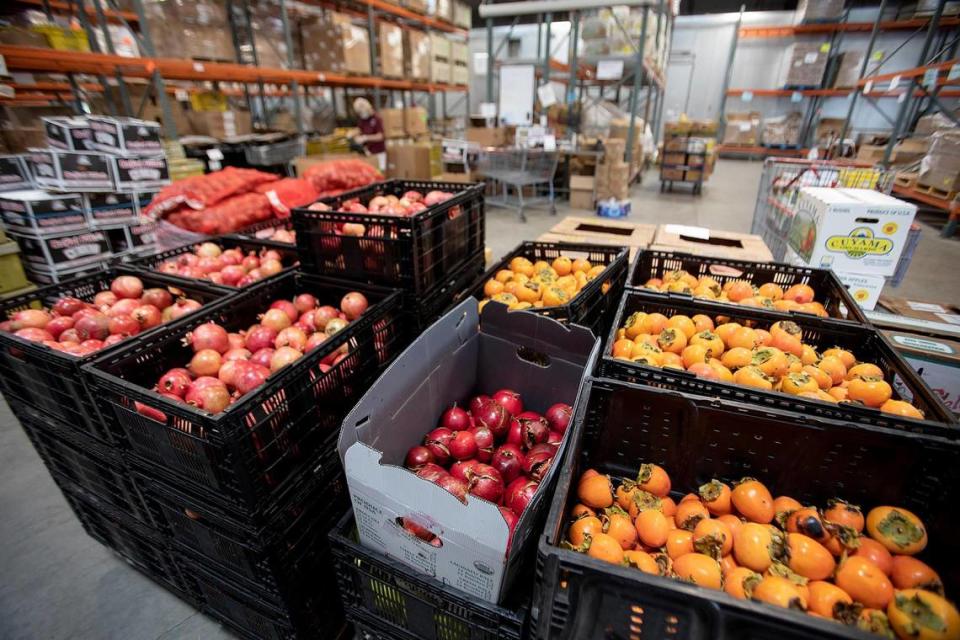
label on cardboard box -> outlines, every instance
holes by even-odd
[[[946,313],[947,309],[938,304],[913,301],[907,299],[906,303],[911,310],[934,313]]]
[[[0,191],[6,191],[28,189],[32,186],[32,180],[23,157],[18,155],[0,155]]]
[[[132,194],[110,193],[91,193],[84,196],[86,204],[93,222],[99,224],[126,224],[136,219],[137,213]]]
[[[98,116],[89,118],[90,127],[93,131],[93,145],[96,149],[113,153],[157,154],[162,152],[162,145],[160,139],[160,123],[139,120],[134,118],[117,118]]]
[[[7,192],[0,194],[0,210],[8,230],[29,231],[40,233],[61,231],[86,227],[88,223],[81,196],[77,194],[50,194],[37,190]]]
[[[851,273],[845,272],[835,272],[838,278],[861,308],[870,310],[874,309],[879,299],[886,280],[884,276]]]
[[[955,413],[960,413],[960,359],[959,344],[949,340],[918,335],[895,331],[884,331],[911,366],[950,410]],[[894,386],[905,399],[913,396],[897,377],[894,381]]]
[[[136,191],[164,186],[170,182],[168,164],[165,156],[149,156],[147,157],[118,157],[112,158],[116,175],[116,185],[118,190]]]
[[[21,250],[21,256],[24,261],[32,264],[61,269],[77,266],[109,256],[111,249],[106,232],[101,230],[85,230],[75,233],[48,237],[36,235],[15,235]]]

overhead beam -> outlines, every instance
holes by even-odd
[[[553,13],[608,8],[611,4],[609,0],[528,0],[528,1],[491,4],[481,4],[478,9],[481,18],[496,18],[521,15],[529,15],[541,13]],[[616,5],[655,7],[657,3],[653,0],[617,0]]]

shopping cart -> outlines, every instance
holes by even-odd
[[[775,260],[783,261],[787,252],[787,239],[801,188],[813,186],[822,187],[874,189],[889,194],[893,185],[894,172],[868,164],[841,160],[807,160],[784,158],[767,158],[764,162],[752,224],[751,233],[761,236],[768,246]]]
[[[280,165],[284,165],[287,170],[287,175],[293,175],[291,164],[294,158],[305,155],[305,140],[299,136],[294,138],[277,142],[269,142],[265,144],[252,144],[244,148],[246,161],[251,165],[268,167]]]
[[[523,210],[528,206],[540,204],[545,202],[549,203],[551,216],[556,214],[554,186],[553,182],[558,163],[559,153],[528,149],[492,149],[480,151],[477,160],[477,170],[487,182],[490,189],[495,193],[502,193],[502,196],[487,197],[486,204],[517,209],[521,222],[527,221]],[[510,193],[511,188],[516,192],[516,199],[511,199]],[[547,195],[537,195],[545,191]]]

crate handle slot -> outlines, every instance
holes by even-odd
[[[403,534],[409,537],[414,538],[433,547],[438,548],[442,547],[443,543],[442,539],[428,528],[417,522],[409,516],[397,516],[394,521],[395,525],[399,527]],[[419,533],[414,529],[421,529]]]
[[[551,361],[550,356],[529,347],[521,346],[517,348],[517,356],[522,360],[526,361],[543,368],[549,368],[551,365]]]
[[[744,273],[743,271],[727,265],[714,264],[709,266],[708,270],[711,275],[726,276],[737,278],[741,277]]]
[[[875,224],[879,222],[879,218],[871,218],[861,217],[855,219],[855,222],[863,224]]]

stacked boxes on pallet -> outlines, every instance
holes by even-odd
[[[950,552],[949,505],[959,497],[960,473],[951,462],[960,452],[960,433],[954,417],[883,336],[872,327],[834,272],[807,267],[651,251],[638,253],[594,376],[583,385],[561,474],[539,546],[530,635],[537,638],[599,638],[645,635],[698,638],[750,635],[792,637],[857,638],[861,632],[837,622],[730,596],[722,592],[595,559],[566,545],[571,509],[579,501],[576,483],[587,468],[611,475],[615,486],[619,479],[634,477],[641,462],[660,465],[671,475],[674,500],[714,479],[731,484],[745,476],[757,477],[779,495],[795,496],[803,504],[822,504],[838,495],[867,509],[885,504],[912,510],[924,523],[930,541],[922,557],[944,576],[947,596],[959,590],[957,560]],[[833,403],[696,376],[678,367],[658,367],[612,356],[611,349],[627,319],[635,313],[719,317],[748,326],[766,328],[778,321],[792,321],[810,344],[848,349],[860,360],[875,363],[898,394],[924,413],[922,419],[904,417],[856,403]],[[828,317],[714,300],[683,286],[659,292],[662,280],[685,272],[698,279],[710,276],[719,286],[742,279],[756,287],[769,282],[785,288],[800,284],[812,286]],[[893,463],[900,471],[891,478],[888,470]],[[586,607],[586,602],[603,602],[602,607]],[[856,457],[857,465],[841,462]]]

